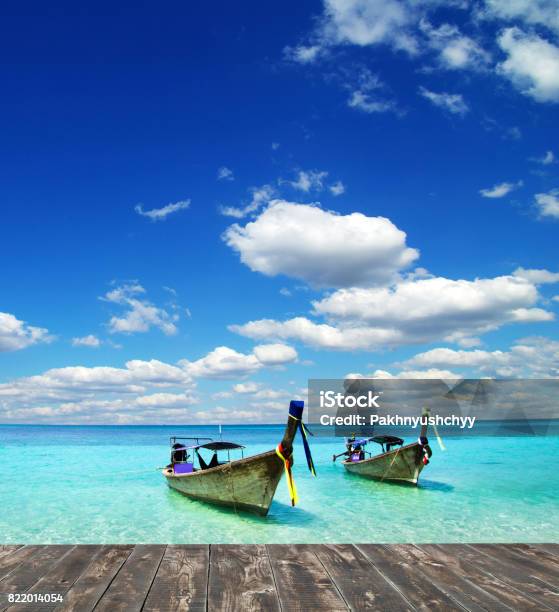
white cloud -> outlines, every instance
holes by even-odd
[[[196,361],[183,360],[179,363],[193,378],[209,378],[224,379],[245,376],[256,372],[264,367],[279,365],[295,361],[298,353],[290,346],[279,344],[256,346],[251,354],[240,353],[228,347],[222,346],[216,348],[204,357]]]
[[[462,34],[456,26],[446,23],[436,28],[424,18],[420,24],[421,31],[427,36],[430,47],[438,52],[438,61],[440,66],[449,69],[471,69],[478,70],[486,67],[490,60],[490,55],[480,47],[476,41],[469,37]]]
[[[123,306],[127,308],[123,316],[112,316],[108,324],[109,333],[125,333],[129,334],[148,331],[153,327],[159,328],[166,335],[174,335],[178,331],[175,324],[180,317],[175,313],[169,313],[164,309],[156,306],[144,299],[139,299],[137,295],[145,293],[145,289],[137,283],[128,283],[120,286],[106,293],[102,300]]]
[[[328,188],[332,195],[337,197],[345,193],[345,188],[344,184],[340,181],[336,181],[336,182],[329,186]]]
[[[389,282],[397,272],[412,263],[418,256],[418,250],[406,247],[406,234],[385,217],[368,217],[360,213],[341,215],[310,205],[292,203],[277,199],[253,221],[242,227],[236,224],[228,228],[222,237],[226,243],[240,254],[241,260],[252,270],[271,276],[282,274],[303,280],[314,286],[337,287]]]
[[[284,48],[284,57],[289,60],[302,64],[309,64],[314,63],[325,50],[318,44],[316,45],[299,45],[294,47],[288,46]]]
[[[307,193],[311,191],[321,191],[324,185],[324,181],[328,175],[327,171],[310,170],[308,171],[299,171],[296,180],[292,181],[287,181],[293,188]]]
[[[179,211],[189,208],[190,204],[190,200],[186,200],[182,201],[179,201],[175,203],[171,203],[161,208],[144,211],[142,205],[138,204],[134,209],[139,215],[147,217],[153,221],[163,221],[170,215]]]
[[[523,322],[543,322],[553,320],[553,313],[534,307],[539,297],[536,287],[525,279],[512,276],[504,276],[490,279],[454,280],[438,277],[400,281],[391,287],[341,289],[321,300],[313,301],[314,315],[325,318],[327,323],[318,323],[305,317],[298,317],[284,321],[269,319],[258,320],[229,327],[232,331],[256,340],[295,340],[314,347],[343,350],[377,350],[387,347],[442,340],[468,343],[477,334],[496,329],[508,323]]]
[[[220,180],[233,181],[234,179],[234,175],[233,171],[229,168],[225,166],[223,166],[218,169],[217,174],[217,179]]]
[[[546,216],[555,218],[559,218],[559,190],[553,190],[548,193],[539,193],[535,195],[535,199],[536,205],[539,210],[541,216]]]
[[[81,337],[74,337],[72,340],[72,345],[78,347],[82,346],[85,347],[89,347],[96,348],[100,346],[101,342],[97,336],[91,334]]]
[[[499,64],[497,68],[498,72],[510,80],[515,87],[523,94],[531,97],[539,102],[559,102],[559,48],[543,38],[534,33],[526,34],[516,27],[512,27],[505,30],[498,38],[498,44],[508,57],[505,61]]]
[[[469,111],[469,107],[461,94],[451,94],[444,92],[437,93],[429,90],[424,87],[420,87],[419,90],[420,95],[427,99],[436,106],[445,110],[453,114],[457,114],[463,116]]]
[[[455,350],[447,348],[437,348],[421,353],[406,361],[402,366],[406,368],[411,366],[428,367],[445,367],[466,368],[482,374],[504,377],[531,377],[538,378],[557,377],[559,373],[559,342],[545,338],[529,338],[518,341],[509,351],[461,350]]]
[[[549,150],[541,157],[537,158],[531,158],[531,162],[532,161],[542,164],[540,165],[549,165],[554,164],[556,160],[553,151]]]
[[[487,18],[497,18],[505,20],[514,20],[519,19],[530,25],[542,25],[559,32],[559,12],[555,0],[485,0],[485,5],[480,13]]]
[[[452,381],[461,379],[463,377],[451,371],[447,370],[432,368],[422,370],[409,370],[407,369],[395,374],[385,370],[377,370],[365,378],[388,379],[412,379],[421,380],[425,379],[446,380]]]
[[[354,108],[362,111],[366,113],[379,113],[392,111],[396,110],[396,104],[392,101],[373,98],[369,93],[360,90],[356,90],[351,93],[347,103],[350,108]]]
[[[386,44],[398,50],[403,50],[412,55],[418,52],[417,40],[411,31],[411,26],[418,21],[418,8],[414,2],[394,0],[324,0],[324,14],[319,35],[321,41],[324,46],[350,44],[365,46],[380,44]]]
[[[535,285],[544,284],[553,284],[559,282],[559,272],[554,272],[544,269],[527,269],[520,267],[513,272],[514,276],[525,279]]]
[[[23,349],[38,343],[51,342],[54,338],[49,333],[47,329],[28,325],[27,323],[18,319],[12,314],[4,312],[0,312],[0,352],[8,352]]]
[[[481,188],[480,193],[483,197],[495,199],[504,197],[513,191],[519,188],[523,185],[523,182],[520,180],[514,183],[508,182],[504,182],[497,184],[490,188],[482,189]]]
[[[296,361],[298,356],[297,352],[293,347],[283,344],[266,344],[264,345],[259,345],[254,347],[253,351],[256,357],[263,365],[270,366],[280,365]]]
[[[273,186],[266,184],[259,187],[254,187],[249,190],[251,194],[251,201],[247,204],[241,207],[232,207],[228,206],[220,208],[220,212],[225,216],[227,216],[240,219],[245,217],[251,213],[255,212],[270,201],[275,194],[275,190]]]
[[[260,388],[260,384],[253,382],[248,382],[246,383],[241,383],[235,384],[232,388],[235,393],[242,394],[251,394],[256,393]]]
[[[248,375],[255,372],[260,369],[261,365],[254,355],[247,355],[221,345],[199,360],[191,362],[184,360],[180,364],[195,377],[210,378],[228,378]]]

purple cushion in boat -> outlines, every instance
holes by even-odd
[[[174,472],[175,474],[179,474],[192,473],[193,471],[193,464],[191,463],[184,463],[180,464],[175,464],[174,467]]]

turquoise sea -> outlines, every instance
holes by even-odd
[[[168,463],[168,440],[171,435],[204,435],[217,437],[214,427],[114,426],[0,426],[0,543],[209,543],[408,542],[559,542],[559,436],[469,436],[445,438],[446,453],[432,439],[433,459],[424,471],[418,488],[368,481],[346,473],[342,465],[332,463],[332,453],[343,451],[343,439],[316,437],[310,439],[318,474],[317,479],[308,475],[300,439],[296,440],[294,474],[301,502],[294,508],[290,507],[285,480],[281,481],[268,517],[263,518],[216,507],[188,499],[169,489],[157,468]],[[223,438],[246,444],[247,455],[269,450],[282,438],[283,426],[223,427]]]

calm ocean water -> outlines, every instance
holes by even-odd
[[[283,477],[267,518],[261,518],[192,501],[169,489],[157,468],[168,463],[168,439],[170,435],[205,435],[217,437],[215,427],[146,427],[0,426],[0,476],[1,480],[0,541],[4,543],[80,543],[129,542],[134,543],[401,542],[462,542],[466,541],[519,542],[559,542],[559,437],[487,437],[483,436],[451,437],[444,440],[448,451],[442,452],[433,438],[433,461],[424,471],[418,488],[369,481],[345,473],[343,466],[331,462],[332,453],[343,450],[340,438],[310,438],[318,474],[316,480],[307,473],[300,439],[296,439],[294,474],[300,498],[299,506],[291,508]],[[272,449],[282,437],[283,426],[232,426],[223,428],[223,437],[247,445],[246,455]]]

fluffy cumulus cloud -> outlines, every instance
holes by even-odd
[[[148,218],[152,221],[165,221],[170,215],[190,207],[190,200],[185,200],[183,201],[179,201],[175,203],[171,203],[161,208],[148,210],[144,210],[141,204],[137,205],[134,210],[140,215]]]
[[[497,40],[501,49],[506,53],[507,57],[498,67],[498,71],[512,82],[519,91],[539,102],[559,102],[559,47],[535,33],[526,33],[515,27],[504,30]]]
[[[254,354],[261,364],[268,366],[281,365],[296,361],[297,357],[297,352],[293,347],[283,344],[266,344],[253,347]]]
[[[559,342],[546,338],[535,337],[520,340],[507,351],[465,350],[456,350],[448,348],[436,348],[419,354],[410,359],[403,364],[404,369],[411,367],[423,367],[427,368],[438,367],[465,370],[480,375],[503,377],[522,377],[543,378],[559,376]]]
[[[526,269],[522,267],[518,267],[513,274],[517,277],[522,278],[534,284],[534,285],[559,283],[559,272],[553,272],[546,269]]]
[[[559,13],[555,0],[485,0],[484,4],[479,13],[486,18],[496,18],[504,20],[519,20],[528,25],[543,25],[559,33]]]
[[[469,112],[469,107],[461,94],[452,94],[444,92],[435,92],[421,86],[419,90],[420,95],[430,101],[434,105],[450,113],[463,116]]]
[[[199,360],[195,361],[181,360],[180,364],[193,378],[211,378],[222,379],[233,378],[250,375],[264,367],[288,364],[296,360],[297,352],[292,347],[282,344],[269,344],[255,347],[253,353],[247,354],[236,351],[228,347],[222,346],[218,347]]]
[[[313,302],[313,313],[327,322],[317,322],[306,317],[298,317],[284,321],[265,319],[231,326],[231,330],[257,340],[269,339],[294,340],[314,347],[344,350],[376,350],[386,347],[440,340],[470,343],[475,335],[495,329],[507,323],[524,322],[544,322],[553,320],[554,314],[536,306],[539,296],[536,287],[526,279],[515,276],[504,276],[491,279],[455,280],[437,277],[401,281],[390,287],[351,288],[338,290],[322,299]]]
[[[411,32],[411,27],[417,20],[418,12],[413,2],[396,0],[324,0],[324,11],[318,36],[324,46],[350,44],[361,46],[366,46],[380,44],[386,44],[396,49],[405,51],[413,55],[418,51],[416,39]]]
[[[513,191],[520,188],[523,184],[522,180],[513,183],[509,182],[504,182],[496,184],[490,188],[481,189],[480,192],[481,196],[486,198],[495,199],[501,198],[506,196]]]
[[[6,352],[20,350],[38,343],[49,342],[53,340],[53,336],[50,335],[47,329],[29,325],[25,322],[16,318],[12,313],[0,312],[0,352]]]
[[[406,234],[385,217],[369,217],[360,213],[341,215],[315,206],[276,200],[253,221],[243,227],[237,224],[228,228],[222,237],[226,243],[240,254],[241,259],[251,270],[260,272],[268,276],[285,275],[302,280],[314,286],[339,287],[389,282],[398,271],[410,265],[418,256],[417,250],[406,246]]]
[[[74,337],[72,340],[72,345],[76,347],[83,347],[98,348],[101,344],[101,342],[97,336],[91,334],[81,337]]]
[[[559,218],[559,190],[553,190],[547,193],[539,193],[534,196],[536,206],[541,217],[549,217],[557,219]]]
[[[112,316],[108,323],[109,333],[123,333],[127,334],[148,332],[152,327],[160,329],[166,335],[173,335],[177,333],[176,323],[180,317],[175,312],[169,313],[164,309],[156,306],[146,299],[141,297],[145,294],[145,290],[139,283],[127,283],[113,289],[105,294],[101,299],[106,302],[123,306],[126,311],[120,316]]]
[[[97,366],[93,367],[77,366],[50,369],[39,375],[20,378],[0,385],[0,419],[4,422],[108,423],[211,422],[211,410],[199,414],[192,412],[192,407],[201,402],[196,387],[197,380],[202,378],[221,379],[244,377],[264,368],[293,362],[297,356],[295,350],[285,345],[263,345],[255,347],[255,353],[244,354],[222,345],[196,361],[181,360],[174,365],[157,360],[130,360],[122,367]],[[234,392],[252,394],[252,398],[273,399],[281,396],[254,383],[238,383]]]
[[[464,69],[478,70],[486,67],[490,62],[490,55],[473,39],[461,33],[457,26],[445,23],[435,28],[428,20],[424,19],[420,23],[420,29],[427,38],[429,46],[438,53],[438,62],[440,66],[451,70]]]

